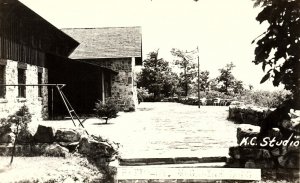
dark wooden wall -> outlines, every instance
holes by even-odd
[[[78,42],[71,38],[24,5],[18,1],[11,0],[6,2],[0,1],[0,58],[13,60],[23,62],[34,65],[43,66],[45,65],[46,53],[66,57],[78,46]]]

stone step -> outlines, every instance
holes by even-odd
[[[215,163],[201,163],[187,164],[189,163],[185,164],[168,164],[152,165],[143,165],[137,166],[142,168],[145,167],[160,167],[177,168],[198,168],[205,167],[214,168],[218,168],[225,167],[226,163],[224,162],[219,162]],[[120,166],[118,167],[137,167],[136,165],[132,166],[129,166],[119,165],[116,167]]]
[[[227,162],[227,157],[223,156],[218,156],[220,157],[185,157],[165,158],[141,158],[119,159],[119,162],[120,166],[136,166],[151,165],[155,165],[174,164],[191,164],[206,163],[210,163]]]

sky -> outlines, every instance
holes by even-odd
[[[252,40],[265,31],[268,25],[267,23],[260,24],[255,19],[261,8],[253,8],[253,0],[200,0],[196,2],[192,0],[86,0],[19,0],[23,3],[58,28],[80,28],[103,27],[138,26],[142,26],[143,52],[143,59],[147,58],[147,54],[152,51],[159,49],[159,57],[163,58],[169,62],[173,62],[174,58],[169,51],[173,48],[177,48],[185,51],[190,51],[199,48],[200,70],[209,70],[211,78],[218,76],[220,67],[221,68],[232,61],[236,66],[233,71],[234,76],[238,79],[243,81],[246,86],[253,85],[255,89],[270,90],[278,89],[272,86],[270,81],[261,85],[259,83],[264,74],[260,65],[256,66],[252,61],[254,57],[255,44],[251,44]]]

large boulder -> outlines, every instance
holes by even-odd
[[[78,129],[62,128],[63,129],[58,129],[56,132],[55,137],[55,141],[58,142],[68,142],[72,143],[75,142],[79,142],[82,134],[83,134],[82,130]]]
[[[241,124],[237,129],[237,143],[241,145],[242,146],[251,146],[250,142],[254,143],[253,145],[257,143],[256,140],[257,137],[260,131],[260,128],[261,127],[248,124]],[[242,141],[242,145],[241,143]]]
[[[34,141],[38,143],[50,143],[54,142],[54,131],[52,127],[42,126],[44,125],[39,125],[37,130],[34,136]]]
[[[115,153],[116,152],[114,148],[108,143],[104,141],[95,140],[94,138],[85,136],[87,137],[82,137],[79,143],[78,150],[78,152],[87,156],[94,158],[111,158]]]
[[[43,152],[44,155],[46,156],[61,157],[65,157],[69,154],[69,150],[67,148],[63,147],[56,143],[52,143],[54,144],[50,144],[44,147]]]

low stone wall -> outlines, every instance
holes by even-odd
[[[66,128],[54,129],[50,127],[39,125],[37,130],[35,134],[33,135],[28,131],[24,137],[24,135],[18,136],[17,143],[15,150],[15,156],[46,156],[65,157],[71,155],[71,153],[78,153],[97,160],[101,159],[105,162],[112,160],[117,153],[118,146],[114,144],[102,139],[99,137],[89,136],[85,134],[85,130],[81,129],[72,129]],[[15,141],[14,127],[10,126],[2,126],[0,129],[0,156],[11,156],[13,147],[13,144]]]
[[[231,108],[230,117],[236,120],[242,111],[247,114],[248,110],[253,117],[247,119],[255,119],[254,125],[248,124],[241,124],[237,130],[237,138],[238,146],[230,147],[229,152],[230,158],[227,163],[226,167],[237,168],[261,168],[263,177],[272,178],[276,180],[281,179],[291,180],[299,179],[300,160],[300,118],[299,111],[294,111],[290,113],[292,119],[289,121],[284,121],[280,127],[281,128],[272,128],[260,138],[260,123],[263,118],[268,112],[267,110],[257,110],[241,107]],[[286,138],[280,129],[284,130],[284,133],[289,132],[291,135]],[[240,123],[249,123],[249,121],[239,120]],[[257,139],[261,138],[261,140]]]
[[[242,124],[250,124],[260,126],[260,123],[273,109],[259,107],[242,105],[230,105],[229,108],[229,112],[228,119],[234,121],[235,123]]]

